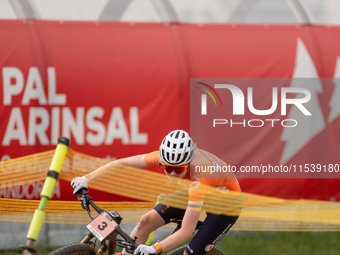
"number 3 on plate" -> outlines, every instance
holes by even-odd
[[[109,225],[107,223],[103,221],[102,224],[103,225],[98,225],[98,229],[102,231]]]

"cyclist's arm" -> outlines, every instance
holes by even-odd
[[[89,180],[90,183],[96,179],[110,175],[115,172],[115,169],[119,168],[123,165],[125,166],[137,168],[141,168],[146,167],[146,165],[144,161],[145,154],[141,154],[143,155],[138,155],[130,157],[119,159],[104,165],[90,173],[84,176]]]
[[[163,250],[167,250],[173,248],[182,243],[188,240],[192,235],[199,219],[201,210],[203,205],[205,194],[210,186],[208,185],[210,181],[209,179],[193,179],[189,187],[189,199],[188,206],[184,215],[182,223],[182,227],[176,232],[161,242],[159,242]]]
[[[200,216],[200,210],[195,209],[187,208],[182,222],[182,227],[176,232],[165,239],[159,243],[162,248],[162,250],[167,250],[173,248],[190,239],[194,231]]]

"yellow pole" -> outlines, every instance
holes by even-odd
[[[63,137],[58,138],[58,144],[49,169],[41,192],[41,198],[39,206],[35,211],[27,234],[27,240],[26,245],[20,245],[19,247],[24,250],[24,253],[29,254],[37,251],[32,247],[34,243],[37,239],[44,219],[45,214],[44,210],[46,206],[47,202],[51,197],[56,183],[62,166],[63,161],[65,157],[70,144],[70,139]]]

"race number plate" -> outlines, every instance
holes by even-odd
[[[95,237],[102,241],[109,235],[113,232],[118,225],[110,216],[110,215],[105,212],[100,213],[95,219],[86,226],[89,231],[95,235]]]

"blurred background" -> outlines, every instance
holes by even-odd
[[[54,149],[59,136],[70,137],[72,149],[78,152],[108,160],[144,153],[157,150],[163,137],[173,129],[194,130],[190,118],[190,78],[310,78],[319,80],[313,89],[313,120],[307,128],[289,136],[284,127],[266,128],[257,133],[246,128],[243,132],[229,132],[225,137],[230,141],[221,157],[227,162],[236,165],[252,165],[255,158],[262,160],[271,159],[273,164],[339,164],[340,140],[340,81],[340,1],[333,0],[137,0],[0,0],[0,97],[2,101],[0,108],[1,125],[0,130],[0,160],[4,161]],[[336,202],[340,201],[340,178],[315,178],[311,174],[310,178],[270,179],[239,179],[243,191],[255,194],[287,199],[310,199]],[[41,233],[42,242],[51,239],[51,246],[57,246],[79,240],[85,230],[83,226],[72,226],[47,224]],[[0,198],[39,200],[43,181],[0,186]],[[2,249],[16,248],[25,238],[28,225],[24,223],[1,222],[0,245]],[[70,184],[64,180],[58,180],[52,199],[74,201]],[[104,201],[136,201],[132,198],[94,190],[92,194]],[[262,102],[261,98],[268,95],[268,91],[259,90],[255,102]],[[269,109],[271,100],[263,102],[263,109]],[[26,165],[25,169],[28,173],[32,165]],[[253,118],[247,112],[245,118]],[[283,118],[274,114],[274,118]]]
[[[1,9],[0,14],[1,19],[27,19],[50,20],[89,21],[109,21],[132,22],[177,22],[200,23],[218,23],[222,24],[231,23],[235,23],[254,24],[258,23],[281,24],[311,24],[338,25],[340,21],[338,13],[339,7],[339,2],[332,0],[319,1],[315,0],[229,0],[216,0],[208,1],[200,0],[196,1],[192,0],[183,1],[177,0],[129,0],[125,1],[113,0],[105,0],[93,1],[89,0],[53,1],[33,0],[27,1],[13,0],[1,0]]]

